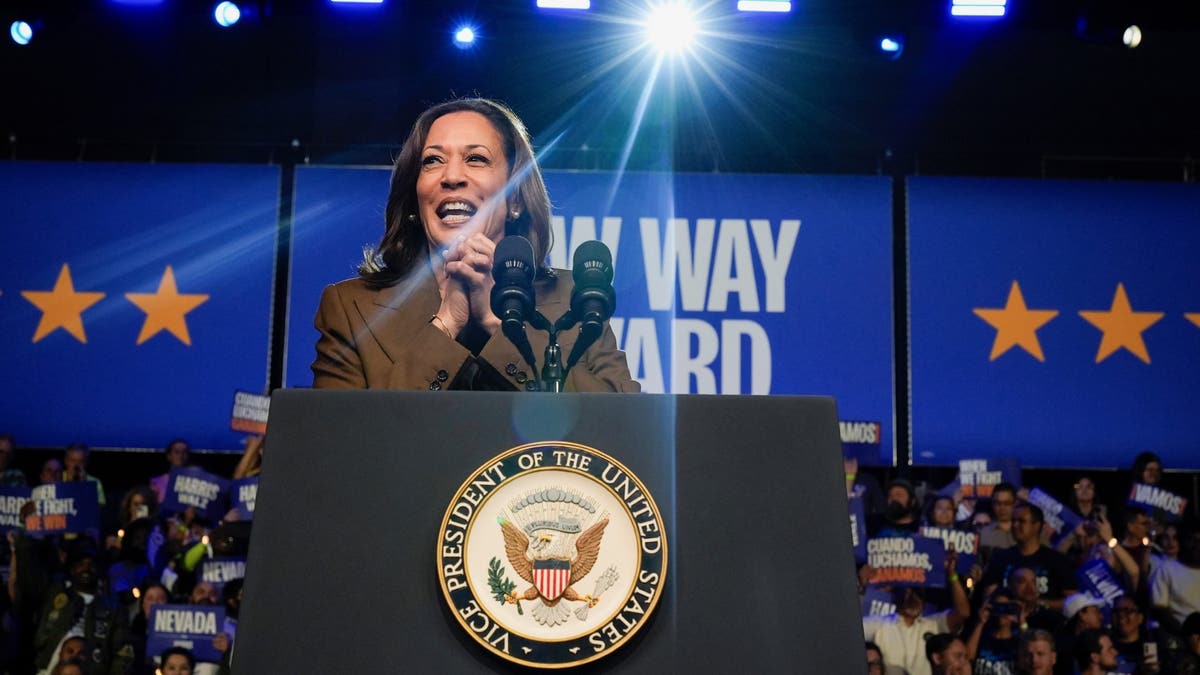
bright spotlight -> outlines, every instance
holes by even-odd
[[[472,45],[476,37],[474,30],[469,26],[462,26],[455,32],[454,37],[455,45],[461,48],[468,47]]]
[[[32,39],[34,33],[33,28],[28,22],[19,20],[13,22],[10,27],[10,35],[12,40],[18,45],[27,45]]]
[[[231,27],[239,21],[241,17],[241,10],[234,2],[224,1],[215,6],[213,14],[215,22],[223,28]]]
[[[590,0],[537,0],[536,7],[544,9],[560,9],[583,10],[590,9]]]
[[[903,51],[904,47],[904,42],[903,38],[895,36],[884,36],[879,43],[879,48],[885,55],[892,59],[899,58]]]
[[[680,52],[690,46],[694,40],[696,32],[695,19],[689,7],[678,1],[655,6],[651,11],[645,24],[648,41],[663,52]]]
[[[951,15],[958,17],[1004,17],[1006,12],[1006,0],[952,0]]]
[[[791,11],[792,7],[790,0],[738,0],[737,9],[744,12],[766,12],[787,13]]]
[[[1126,28],[1123,34],[1123,42],[1128,48],[1132,49],[1136,48],[1141,44],[1143,35],[1139,26],[1135,25],[1131,25]]]

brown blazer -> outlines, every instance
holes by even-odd
[[[314,322],[320,336],[316,346],[317,356],[312,366],[315,388],[365,389],[438,390],[447,388],[471,356],[470,351],[429,322],[440,306],[440,297],[432,273],[418,273],[392,287],[375,290],[357,277],[325,287]],[[614,334],[607,325],[601,339],[591,346],[567,376],[565,390],[584,392],[640,392],[640,384],[631,378],[624,353],[617,348]],[[535,375],[510,341],[497,330],[478,355],[518,389],[524,390]],[[567,310],[573,284],[569,273],[560,271],[557,277],[535,281],[537,309],[553,322]],[[546,333],[525,327],[540,369],[548,338]],[[578,333],[578,329],[559,334],[563,362],[568,358]]]

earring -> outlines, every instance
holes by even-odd
[[[509,221],[515,221],[519,218],[521,214],[519,210],[514,209],[509,212]]]
[[[416,222],[417,218],[416,214],[408,214],[407,216],[407,220],[411,223]]]

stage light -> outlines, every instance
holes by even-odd
[[[333,4],[382,4],[384,0],[329,0]]]
[[[13,22],[10,27],[10,35],[12,40],[18,45],[27,45],[32,39],[34,34],[33,27],[27,22],[19,20]]]
[[[1003,17],[1006,12],[1006,0],[952,0],[951,15],[958,17]]]
[[[792,7],[790,0],[738,0],[737,9],[744,12],[767,12],[786,13],[791,11]]]
[[[668,2],[652,8],[645,25],[648,41],[663,52],[680,52],[690,46],[694,40],[696,31],[695,20],[689,7],[681,2]]]
[[[461,48],[466,48],[472,45],[476,37],[474,30],[469,26],[462,26],[454,33],[454,41],[455,45]]]
[[[241,11],[235,3],[227,1],[223,1],[215,6],[213,14],[215,22],[223,28],[231,27],[239,21],[241,17]]]
[[[883,36],[879,43],[879,49],[887,56],[892,59],[899,58],[903,51],[904,47],[904,41],[902,37],[896,36]]]
[[[1123,42],[1128,48],[1132,49],[1136,48],[1141,44],[1143,35],[1139,26],[1135,25],[1131,25],[1126,28],[1123,34]]]
[[[537,0],[536,7],[544,9],[562,9],[585,10],[590,9],[590,0]]]

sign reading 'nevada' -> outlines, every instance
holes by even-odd
[[[1200,468],[1200,453],[1196,453],[1195,406],[1200,390],[1200,185],[1174,184],[939,178],[916,177],[908,180],[912,414],[914,461],[947,465],[965,457],[1017,456],[1025,466],[1127,466],[1141,450],[1155,450],[1171,468]]]
[[[5,356],[5,386],[0,394],[0,418],[22,446],[61,446],[79,440],[98,447],[163,447],[172,438],[183,437],[199,448],[238,448],[238,436],[229,430],[229,398],[234,389],[260,391],[266,386],[274,251],[280,174],[278,168],[250,166],[0,162],[0,200],[6,205],[0,244],[0,350]]]

